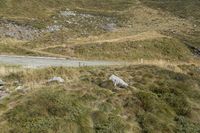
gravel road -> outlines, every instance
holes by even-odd
[[[123,64],[121,62],[103,61],[98,61],[92,60],[94,61],[88,61],[72,59],[57,58],[49,57],[42,57],[24,56],[6,55],[0,55],[0,65],[1,63],[3,64],[20,65],[20,66],[32,68],[43,67],[58,66],[73,67],[90,66],[106,66],[119,65]]]

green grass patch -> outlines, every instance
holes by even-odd
[[[0,43],[0,53],[3,54],[8,54],[23,55],[39,55],[37,53],[33,52],[27,50],[17,46],[17,45],[8,44]]]
[[[7,16],[18,17],[39,18],[43,19],[46,17],[50,16],[56,12],[58,10],[64,8],[71,8],[69,9],[82,8],[91,9],[98,10],[98,9],[106,11],[107,10],[112,10],[117,11],[126,9],[131,6],[135,4],[135,0],[134,1],[130,0],[128,0],[125,2],[122,0],[114,0],[116,1],[110,0],[56,0],[58,1],[50,0],[37,0],[33,1],[19,0],[13,0],[9,1],[7,0],[3,0],[1,3],[0,8],[1,6],[0,12],[1,10],[1,15]]]
[[[125,60],[129,60],[142,59],[140,58],[147,59],[156,59],[177,60],[186,60],[190,59],[191,55],[192,55],[188,48],[183,44],[177,40],[164,38],[164,39],[149,40],[132,42],[131,41],[125,42],[104,43],[94,44],[90,44],[77,46],[73,49],[75,49],[75,55],[80,58],[95,59],[106,59]]]

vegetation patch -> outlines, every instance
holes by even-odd
[[[84,132],[105,132],[105,133],[114,131],[118,133],[123,132],[159,132],[180,132],[184,131],[188,132],[193,131],[199,131],[199,101],[200,97],[199,92],[199,77],[190,75],[190,73],[186,74],[178,73],[157,67],[153,66],[145,66],[141,65],[136,66],[109,68],[84,68],[74,69],[60,67],[56,68],[40,69],[12,73],[5,76],[1,77],[5,82],[10,83],[7,87],[14,88],[16,85],[15,81],[18,80],[20,84],[27,86],[32,85],[32,91],[24,96],[14,92],[11,96],[17,98],[18,103],[11,109],[8,111],[6,105],[10,105],[14,99],[7,100],[0,109],[4,112],[0,119],[4,124],[0,126],[9,132],[61,132],[66,131],[79,132],[80,130]],[[101,85],[113,74],[118,75],[130,85],[128,89],[120,89],[110,84]],[[48,79],[54,75],[59,76],[65,79],[66,83],[60,84],[44,84]],[[188,66],[179,66],[187,72],[195,70],[188,69]]]
[[[159,9],[170,12],[172,14],[182,18],[191,19],[189,20],[194,20],[199,23],[199,20],[198,20],[200,16],[199,11],[200,11],[198,7],[200,6],[200,2],[197,0],[189,1],[191,0],[185,0],[181,1],[177,0],[166,0],[168,1],[162,0],[141,0],[143,3],[152,8]]]
[[[178,41],[177,40],[164,38],[165,39],[159,39],[140,41],[133,42],[131,41],[123,42],[105,43],[91,44],[76,46],[74,49],[76,55],[80,58],[82,57],[90,59],[106,59],[127,60],[148,59],[155,59],[176,60],[188,60],[191,56],[192,55],[185,45]]]

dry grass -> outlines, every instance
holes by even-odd
[[[80,13],[92,14],[99,19],[93,23],[97,26],[103,21],[103,17],[106,17],[116,19],[117,25],[117,30],[113,32],[102,31],[98,29],[90,27],[87,22],[79,23],[77,29],[77,26],[72,26],[63,28],[62,30],[57,32],[46,34],[43,36],[27,43],[23,42],[13,43],[13,41],[0,43],[4,47],[0,47],[1,53],[17,54],[40,55],[52,56],[61,57],[79,57],[88,58],[81,54],[80,56],[75,53],[74,49],[84,49],[84,46],[88,47],[87,43],[93,47],[93,44],[102,43],[110,43],[108,44],[117,43],[125,43],[128,41],[145,41],[143,40],[151,41],[152,39],[171,38],[175,37],[171,34],[167,36],[160,33],[170,32],[181,33],[189,34],[198,28],[194,28],[194,24],[186,18],[181,18],[177,16],[165,11],[148,5],[146,1],[141,1],[143,2],[137,0],[133,1],[121,2],[121,0],[116,1],[113,3],[113,1],[101,1],[99,5],[93,4],[98,1],[81,1],[80,3],[76,1],[68,1],[68,2],[61,0],[58,1],[64,5],[59,5],[53,1],[49,0],[50,4],[45,5],[43,1],[40,1],[40,4],[44,6],[44,7],[40,6],[37,7],[39,1],[31,2],[21,2],[24,0],[18,1],[23,3],[23,6],[15,11],[16,16],[19,20],[19,23],[24,23],[28,25],[41,24],[45,23],[45,25],[54,24],[50,21],[53,17],[58,17],[59,10],[64,10],[64,7],[71,5],[70,9],[73,11],[76,11]],[[3,1],[7,3],[1,5],[3,10],[2,14],[9,18],[12,16],[7,9],[9,7],[14,9],[13,5],[5,0]],[[35,8],[32,13],[28,10],[25,14],[20,13],[31,3],[30,9]],[[104,50],[103,54],[110,57],[113,59],[112,54],[109,50]],[[85,31],[85,30],[89,32],[86,36],[82,35],[80,31]],[[64,24],[64,20],[60,20],[58,19],[59,24]],[[37,19],[41,17],[45,19],[41,22]],[[91,57],[94,55],[89,55],[90,58],[99,59],[99,57]],[[12,0],[18,7],[20,5],[14,0]],[[35,18],[34,22],[31,21],[29,17]],[[147,50],[151,54],[156,51]],[[135,57],[130,57],[130,60],[135,60]],[[108,7],[109,3],[112,3],[112,7]],[[95,48],[90,50],[96,52]],[[118,60],[122,60],[122,56],[119,59],[117,55]],[[122,8],[121,5],[125,6],[127,8]],[[123,49],[122,45],[117,46]],[[161,5],[166,2],[161,1]],[[106,55],[109,51],[111,55]],[[149,58],[156,59],[154,56]],[[160,2],[156,2],[151,4],[156,4]],[[24,51],[20,53],[16,51]],[[55,7],[60,8],[55,10]],[[170,4],[168,1],[166,4]],[[4,5],[10,5],[7,7]],[[107,8],[101,8],[105,6]],[[48,8],[43,9],[46,6]],[[45,10],[42,13],[41,10]],[[25,19],[19,19],[20,17]],[[14,46],[14,49],[11,47]],[[85,4],[88,2],[89,4]],[[75,48],[73,47],[78,46]]]
[[[43,50],[51,48],[61,47],[65,48],[66,47],[73,47],[77,45],[81,45],[95,43],[108,43],[119,42],[117,43],[123,42],[121,43],[128,41],[139,41],[155,39],[164,38],[164,37],[167,38],[167,36],[161,34],[155,31],[147,31],[149,32],[145,32],[138,34],[134,35],[130,35],[124,36],[124,32],[118,34],[116,33],[103,34],[99,36],[90,36],[86,38],[80,38],[72,39],[66,42],[67,44],[51,46],[49,46],[42,48],[38,48],[38,50]]]
[[[67,128],[70,132],[79,129],[79,126],[88,133],[93,131],[100,132],[108,132],[111,127],[114,132],[138,132],[138,133],[147,131],[152,132],[154,131],[170,133],[179,130],[197,131],[199,126],[194,124],[194,123],[198,124],[199,120],[199,92],[199,80],[198,75],[191,75],[190,72],[196,72],[196,66],[191,67],[187,65],[179,64],[179,70],[171,68],[167,68],[168,63],[160,61],[151,62],[163,67],[163,68],[145,64],[151,64],[144,60],[142,64],[134,66],[109,68],[105,67],[93,68],[66,68],[60,67],[56,68],[36,69],[33,70],[29,69],[18,72],[11,73],[2,77],[9,84],[8,88],[14,88],[15,86],[14,81],[18,80],[22,84],[31,88],[31,92],[23,97],[16,93],[12,93],[12,98],[6,100],[4,104],[11,103],[14,101],[19,101],[14,108],[10,110],[6,110],[4,117],[0,117],[1,124],[0,125],[0,129],[4,128],[5,132],[16,129],[20,132],[26,132],[30,131],[35,132],[41,131],[46,132],[51,132],[46,129],[51,129],[53,132],[65,130]],[[119,76],[129,83],[130,88],[123,90],[119,90],[111,84],[105,84],[108,78],[111,74],[115,74]],[[54,76],[59,76],[65,79],[67,83],[61,84],[53,83],[48,85],[45,81]],[[33,128],[36,126],[40,127],[42,122],[43,128]],[[190,128],[184,125],[184,123],[189,124]],[[74,125],[67,125],[73,121]],[[136,88],[140,91],[136,91],[132,88]],[[51,124],[56,122],[61,124]],[[32,122],[35,126],[30,126]],[[183,72],[179,72],[180,68]],[[185,127],[182,130],[181,126]],[[66,114],[62,112],[68,112]],[[171,71],[173,70],[178,72]]]
[[[10,65],[0,64],[0,77],[2,77],[11,73],[15,73],[23,70],[24,69],[19,66]]]

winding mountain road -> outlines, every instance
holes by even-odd
[[[125,64],[121,62],[105,61],[94,61],[96,60],[91,61],[71,59],[60,58],[48,57],[41,57],[25,56],[7,55],[0,55],[0,64],[3,63],[1,64],[19,65],[25,67],[33,68],[42,67],[58,66],[73,67],[90,66],[105,66],[120,65]]]
[[[60,66],[67,67],[75,67],[94,66],[117,66],[136,65],[153,65],[161,67],[167,68],[167,66],[173,66],[179,68],[176,66],[181,65],[188,65],[195,64],[195,65],[200,67],[200,62],[190,62],[192,63],[186,62],[180,62],[182,61],[171,62],[163,60],[138,60],[130,62],[116,61],[110,61],[92,60],[85,60],[71,59],[52,57],[44,57],[26,56],[8,55],[0,55],[0,64],[18,65],[27,68],[37,68],[54,67]]]

